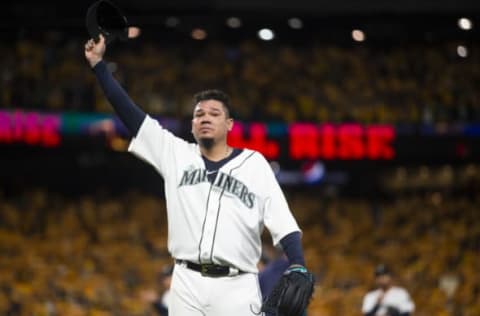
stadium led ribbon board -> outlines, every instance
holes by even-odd
[[[54,147],[58,147],[61,142],[61,130],[62,118],[60,115],[50,114],[43,114],[35,112],[30,112],[16,111],[12,112],[0,111],[0,143],[7,144],[16,144],[21,143],[33,146]]]
[[[395,130],[393,126],[387,125],[363,125],[354,123],[342,124],[329,124],[295,123],[287,125],[283,128],[279,126],[269,129],[269,124],[259,123],[246,124],[236,123],[228,139],[230,145],[236,147],[246,147],[260,151],[269,159],[279,159],[281,148],[281,144],[286,142],[286,149],[289,158],[295,160],[315,159],[328,160],[361,160],[365,159],[376,160],[392,160],[395,156],[395,151],[393,144],[395,137]],[[278,139],[269,139],[270,135]]]
[[[279,123],[245,122],[236,121],[233,130],[229,133],[228,142],[232,147],[244,147],[260,151],[268,160],[289,161],[406,161],[424,162],[433,161],[480,161],[480,125],[471,124],[455,125],[449,129],[442,125],[408,125],[341,123]],[[113,149],[111,140],[121,140],[124,144],[128,139],[128,133],[125,127],[116,116],[108,114],[64,113],[58,114],[16,110],[14,111],[0,111],[0,145],[24,145],[32,147],[61,147],[67,145],[74,148],[80,145],[103,147]],[[169,118],[157,118],[161,125],[180,137],[193,141],[190,131],[190,126],[185,126],[181,121]]]
[[[392,126],[384,125],[373,125],[365,126],[358,124],[314,124],[306,123],[282,124],[248,123],[236,122],[228,140],[230,145],[236,147],[243,147],[258,150],[269,159],[278,159],[286,154],[289,159],[295,160],[314,159],[333,160],[338,159],[342,160],[381,159],[387,160],[395,158],[395,151],[392,144],[395,139],[395,131]],[[34,146],[57,147],[70,136],[94,137],[105,135],[126,135],[124,128],[114,117],[106,115],[72,114],[48,114],[33,112],[14,111],[12,112],[0,111],[0,142],[5,144],[20,143]],[[170,130],[178,135],[179,126],[170,120],[168,124]]]

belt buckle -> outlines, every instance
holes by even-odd
[[[209,268],[213,265],[209,264],[201,264],[201,271],[200,271],[202,276],[209,276],[209,272],[208,274]]]

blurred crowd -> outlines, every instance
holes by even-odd
[[[348,46],[329,43],[312,43],[296,46],[281,42],[265,43],[253,40],[229,44],[214,41],[169,43],[141,37],[128,43],[113,44],[108,48],[107,57],[110,68],[135,101],[149,113],[183,118],[191,116],[191,96],[197,91],[208,88],[222,88],[232,96],[235,117],[244,120],[270,120],[290,122],[298,120],[317,122],[340,122],[347,121],[391,123],[464,123],[480,121],[480,94],[476,83],[480,82],[480,63],[477,43],[470,47],[470,55],[466,58],[458,57],[456,43],[399,43],[395,45],[361,44]],[[25,37],[12,42],[0,42],[0,108],[21,108],[51,111],[112,112],[83,56],[83,46],[86,39],[52,31],[31,39]]]
[[[36,190],[11,199],[1,199],[0,208],[0,315],[145,315],[152,307],[152,292],[162,291],[160,280],[163,266],[172,263],[166,249],[166,232],[164,202],[150,196],[130,194],[120,199],[92,196],[73,198],[51,195],[42,190]]]
[[[108,66],[136,103],[149,113],[180,118],[190,118],[192,110],[191,97],[196,91],[214,87],[227,91],[232,96],[234,117],[243,120],[386,123],[416,123],[420,124],[480,122],[480,63],[479,46],[472,46],[468,58],[458,57],[454,42],[423,43],[335,45],[331,43],[305,43],[299,46],[277,42],[242,41],[232,44],[209,41],[169,43],[141,37],[128,43],[117,43],[108,47],[107,58]],[[480,279],[477,270],[480,265],[479,185],[468,185],[473,166],[465,169],[465,181],[447,166],[436,172],[421,166],[415,173],[400,167],[383,184],[395,197],[358,199],[319,194],[308,190],[287,190],[286,195],[303,231],[303,241],[307,264],[317,277],[316,291],[308,316],[360,315],[363,296],[373,287],[373,269],[380,261],[392,267],[397,281],[408,290],[416,304],[415,316],[480,316]],[[166,249],[167,233],[164,200],[151,194],[132,191],[121,195],[102,191],[92,194],[53,193],[43,188],[0,191],[0,315],[59,316],[156,315],[154,302],[166,290],[161,280],[164,267],[173,263]],[[83,56],[83,46],[86,39],[50,30],[34,38],[20,37],[12,41],[0,40],[0,108],[60,112],[112,112]],[[454,192],[448,190],[454,183],[463,185]]]
[[[409,291],[416,306],[414,316],[463,315],[478,315],[480,311],[480,292],[478,286],[480,280],[475,270],[480,263],[478,253],[480,249],[480,232],[478,206],[478,199],[460,198],[423,194],[396,198],[388,202],[370,202],[360,199],[311,200],[302,195],[293,205],[303,213],[304,241],[307,261],[317,271],[318,281],[316,296],[310,309],[313,315],[359,315],[362,298],[373,286],[373,266],[379,262],[385,262],[392,267],[399,285],[403,286]]]
[[[55,315],[155,315],[152,297],[164,291],[158,279],[163,267],[172,263],[166,249],[166,219],[163,199],[145,193],[131,192],[117,196],[101,193],[79,196],[70,196],[51,193],[46,189],[35,189],[16,194],[0,194],[0,315],[50,316]],[[480,314],[480,278],[477,272],[480,261],[480,231],[479,194],[469,197],[456,197],[437,192],[434,199],[429,193],[403,195],[391,200],[371,200],[322,196],[306,191],[286,190],[287,197],[303,231],[303,241],[307,265],[316,275],[317,280],[315,296],[309,309],[308,316],[360,315],[363,295],[373,286],[373,270],[376,263],[383,262],[391,266],[399,283],[407,288],[416,304],[415,316],[472,316]]]

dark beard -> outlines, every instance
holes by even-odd
[[[199,140],[200,146],[208,150],[212,148],[214,144],[214,139],[212,138],[200,138]]]

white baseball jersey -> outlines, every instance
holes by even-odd
[[[402,313],[412,313],[415,308],[414,302],[412,301],[410,296],[408,292],[403,288],[394,286],[387,290],[378,310],[375,315],[386,315],[387,307],[393,307],[397,309]],[[379,289],[368,292],[365,296],[363,300],[362,313],[366,313],[371,311],[375,306],[382,291]]]
[[[136,136],[132,140],[128,150],[148,162],[162,175],[164,180],[168,222],[168,250],[174,258],[200,263],[212,263],[233,266],[243,271],[256,273],[261,253],[261,236],[264,226],[268,228],[276,245],[287,234],[300,230],[292,215],[285,198],[269,164],[260,153],[246,149],[229,161],[218,170],[216,177],[212,183],[208,181],[208,176],[211,171],[207,170],[198,145],[179,138],[160,126],[157,121],[147,116]]]

